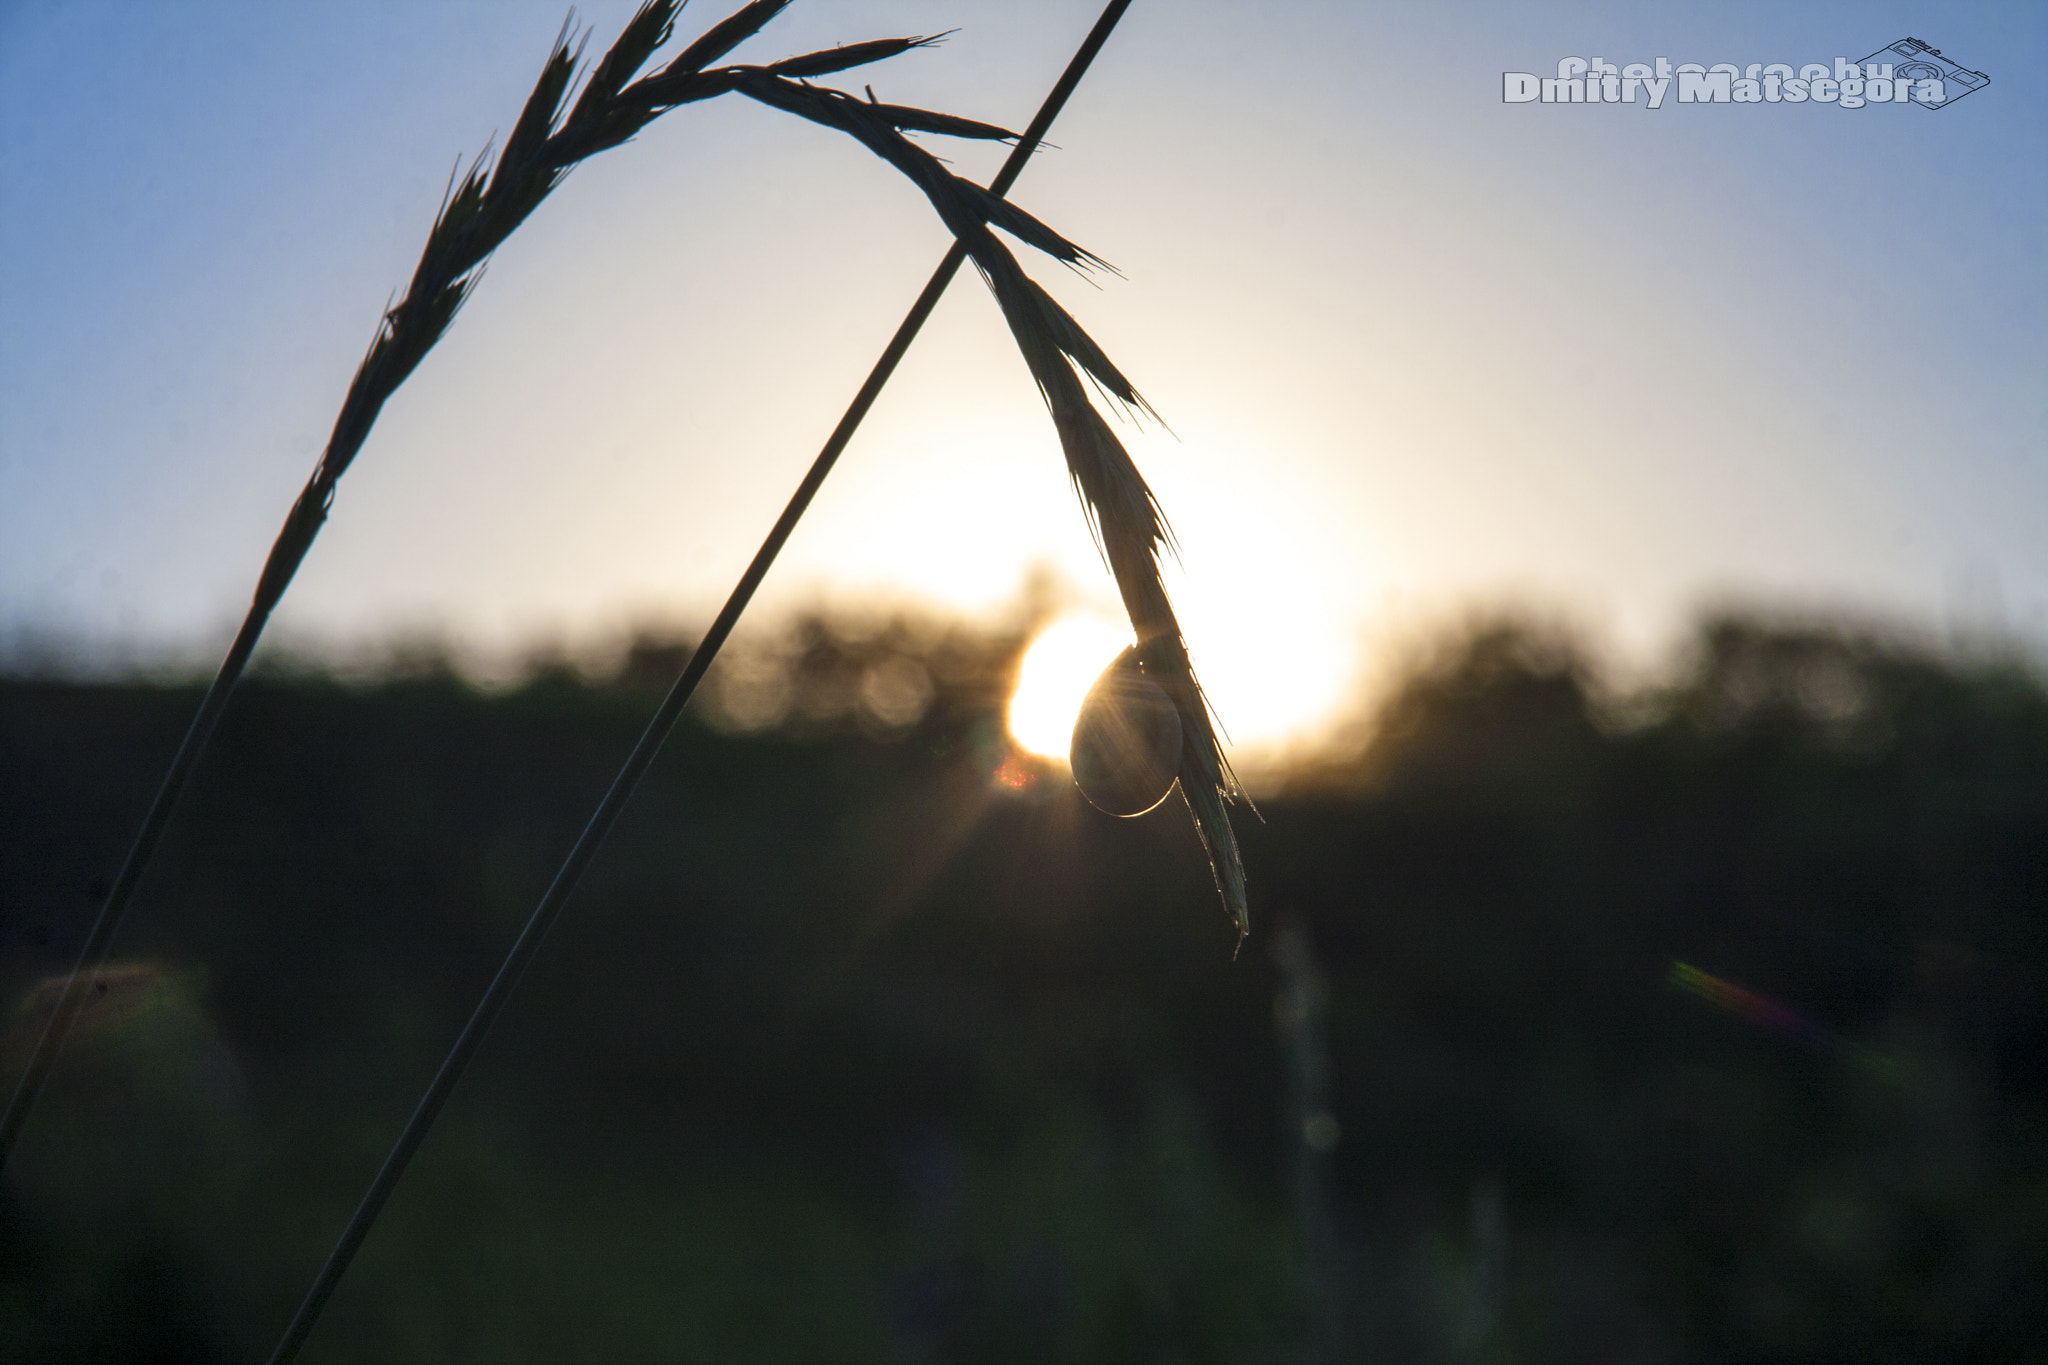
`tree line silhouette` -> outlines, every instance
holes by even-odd
[[[1281,1360],[2023,1359],[2048,1348],[2039,1302],[2048,1272],[2048,691],[2020,662],[1946,654],[1844,626],[1710,620],[1672,683],[1622,695],[1559,633],[1506,621],[1451,637],[1381,707],[1362,753],[1296,772],[1242,831],[1255,933],[1237,962],[1189,822],[1170,808],[1115,822],[1005,741],[1000,711],[1023,636],[903,620],[883,629],[820,617],[795,626],[767,675],[741,658],[675,735],[335,1300],[309,1359]],[[0,1192],[0,1360],[239,1360],[258,1355],[669,677],[683,642],[646,639],[606,678],[545,666],[515,689],[484,694],[433,662],[364,684],[305,669],[256,678],[227,716]],[[195,701],[191,687],[19,677],[0,683],[0,970],[15,1068]],[[1325,1073],[1310,1114],[1294,1069],[1307,1026]],[[1280,1009],[1312,976],[1319,1007]]]

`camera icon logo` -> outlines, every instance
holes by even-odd
[[[1895,79],[1905,81],[1940,80],[1944,98],[1936,102],[1915,98],[1912,102],[1930,109],[1939,109],[1988,84],[1991,78],[1984,73],[1967,69],[1943,57],[1942,53],[1917,39],[1908,37],[1898,41],[1864,59],[1866,63],[1890,61]]]

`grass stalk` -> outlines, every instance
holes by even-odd
[[[390,1196],[567,901],[808,506],[970,251],[957,240],[939,265],[843,415],[711,626],[628,756],[442,1064],[321,1269],[269,1361],[274,1365],[293,1361]],[[997,202],[1006,194],[1131,1],[1111,0],[985,194]],[[916,124],[928,131],[955,131]]]
[[[682,0],[646,0],[568,103],[587,36],[564,26],[500,154],[481,154],[451,183],[404,298],[386,312],[348,390],[324,450],[272,546],[244,620],[212,681],[128,852],[0,1120],[0,1170],[4,1165],[87,998],[179,800],[271,616],[328,517],[339,480],[360,451],[384,405],[447,331],[493,253],[548,196],[574,165],[624,143],[669,109],[738,91],[746,82],[763,78],[796,82],[878,61],[939,41],[931,36],[876,40],[815,52],[764,66],[712,66],[779,14],[790,0],[752,0],[651,74],[638,74],[670,37]],[[998,140],[1014,137],[1006,130],[932,111],[875,105],[890,127]]]

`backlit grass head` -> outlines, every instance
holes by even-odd
[[[893,114],[892,109],[761,70],[740,82],[741,93],[851,134],[917,184],[972,259],[994,297],[1053,419],[1072,480],[1131,622],[1144,675],[1172,702],[1182,729],[1177,779],[1210,860],[1219,891],[1241,938],[1249,929],[1244,873],[1227,806],[1244,795],[1218,744],[1215,726],[1161,576],[1159,554],[1172,546],[1171,530],[1152,492],[1114,432],[1090,399],[1083,378],[1130,418],[1158,414],[1071,315],[1023,271],[1012,251],[989,229],[995,226],[1077,270],[1105,268],[1107,264],[1024,211],[955,175],[903,132],[917,126]]]

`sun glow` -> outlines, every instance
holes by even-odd
[[[1075,720],[1091,685],[1120,651],[1133,642],[1129,629],[1097,616],[1069,615],[1054,622],[1036,637],[1025,653],[1008,712],[1008,726],[1017,743],[1034,754],[1066,761]]]

